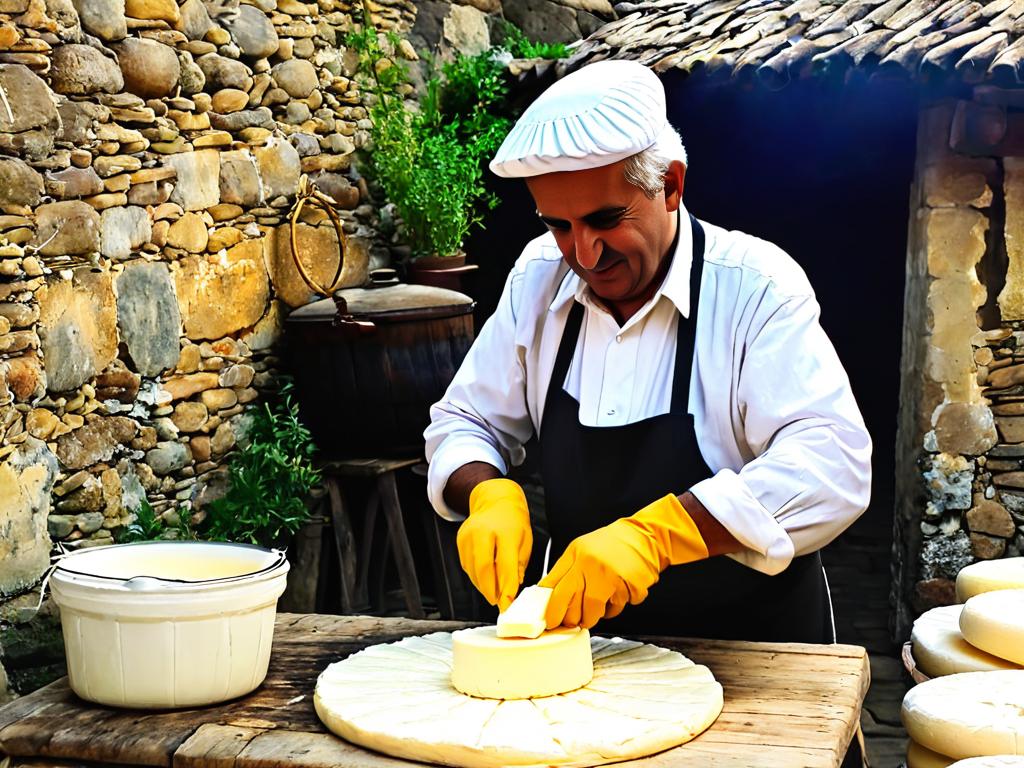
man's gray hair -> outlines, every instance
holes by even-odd
[[[664,176],[671,162],[677,160],[687,165],[687,155],[679,134],[672,126],[667,126],[661,133],[653,145],[630,157],[625,162],[624,171],[627,181],[640,188],[648,198],[654,199],[664,188]]]

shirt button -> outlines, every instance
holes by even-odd
[[[607,411],[607,415],[611,416],[615,415],[616,412],[615,409],[611,409]]]
[[[617,343],[621,343],[622,341],[622,337],[621,335],[617,335],[616,337],[616,341]]]

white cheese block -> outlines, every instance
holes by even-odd
[[[966,641],[960,631],[959,622],[963,605],[936,607],[921,615],[914,623],[911,637],[914,660],[919,670],[927,676],[932,677],[964,672],[1004,669],[1020,669],[1019,665],[982,651]]]
[[[509,700],[475,698],[458,692],[449,680],[453,662],[452,633],[436,633],[368,648],[328,667],[318,679],[313,703],[320,718],[332,732],[359,745],[397,757],[466,768],[498,768],[502,766],[592,766],[650,755],[689,741],[712,724],[723,708],[722,689],[707,668],[695,664],[677,652],[622,639],[591,638],[588,656],[593,658],[593,680],[585,687],[556,696]],[[593,689],[603,683],[609,691]]]
[[[964,606],[959,622],[962,635],[972,645],[984,651],[1019,665],[1024,665],[1024,588],[983,593],[970,598]]]
[[[1024,557],[1013,557],[994,560],[980,561],[964,567],[957,575],[956,584],[956,591],[959,602],[964,603],[973,596],[986,592],[999,590],[1024,588]]]
[[[957,759],[986,755],[1024,754],[1024,670],[992,671],[961,673],[939,677],[917,685],[909,690],[903,701],[901,716],[908,735],[919,744],[935,752]]]
[[[453,635],[452,685],[462,693],[483,698],[504,699],[520,699],[554,695],[577,689],[590,682],[593,672],[589,630],[578,628],[558,628],[534,638],[499,638],[493,625],[455,631]]]
[[[949,768],[956,760],[940,754],[926,748],[911,739],[908,743],[906,764],[907,768]]]
[[[999,756],[989,756],[970,758],[956,762],[949,767],[952,768],[1024,768],[1024,756],[1001,755]]]
[[[523,589],[510,606],[497,617],[497,637],[502,638],[516,637],[527,638],[537,638],[546,628],[546,611],[553,589],[534,585]]]

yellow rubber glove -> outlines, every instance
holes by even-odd
[[[457,546],[462,567],[474,585],[490,604],[498,606],[502,612],[511,604],[523,579],[532,548],[532,533],[527,502],[522,488],[512,480],[498,478],[484,481],[475,486],[469,497],[469,515],[459,528],[457,535]]]
[[[642,602],[665,568],[707,558],[708,550],[697,527],[676,496],[670,494],[652,503],[632,516],[618,519],[610,524],[574,539],[539,585],[553,589],[546,613],[547,628],[552,629],[560,625],[590,628],[602,618],[612,618],[622,612],[627,602],[634,605]]]

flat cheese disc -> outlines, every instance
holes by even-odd
[[[999,756],[990,756],[970,758],[953,763],[949,768],[1024,768],[1024,756],[1001,755]]]
[[[935,607],[921,615],[914,623],[911,637],[914,661],[921,672],[930,677],[934,677],[963,672],[1003,669],[1020,669],[1019,665],[982,651],[966,641],[960,631],[959,622],[963,605]]]
[[[581,628],[560,628],[546,632],[535,638],[497,637],[495,625],[488,625],[453,632],[452,685],[462,693],[483,698],[506,699],[522,699],[553,695],[575,690],[590,682],[593,672],[589,631]]]
[[[674,651],[622,639],[590,638],[593,677],[587,685],[565,694],[525,699],[485,699],[462,694],[450,683],[453,664],[452,633],[436,633],[369,647],[327,667],[319,676],[313,701],[319,717],[332,732],[359,745],[405,759],[476,768],[497,768],[501,766],[589,766],[642,757],[685,743],[700,734],[718,717],[723,705],[722,687],[708,670]]]
[[[963,608],[959,622],[962,635],[971,645],[998,657],[1019,665],[1024,665],[1024,589],[1009,589],[983,593],[970,598]]]
[[[994,671],[961,673],[939,677],[917,685],[909,690],[903,701],[901,716],[908,735],[919,744],[935,752],[956,759],[988,755],[1024,754],[1024,670]]]
[[[908,743],[907,751],[906,768],[949,768],[956,760],[940,754],[926,748],[911,739]]]
[[[973,596],[986,592],[999,590],[1024,588],[1024,556],[992,560],[980,561],[964,567],[957,575],[956,584],[956,591],[959,602],[964,603]]]

